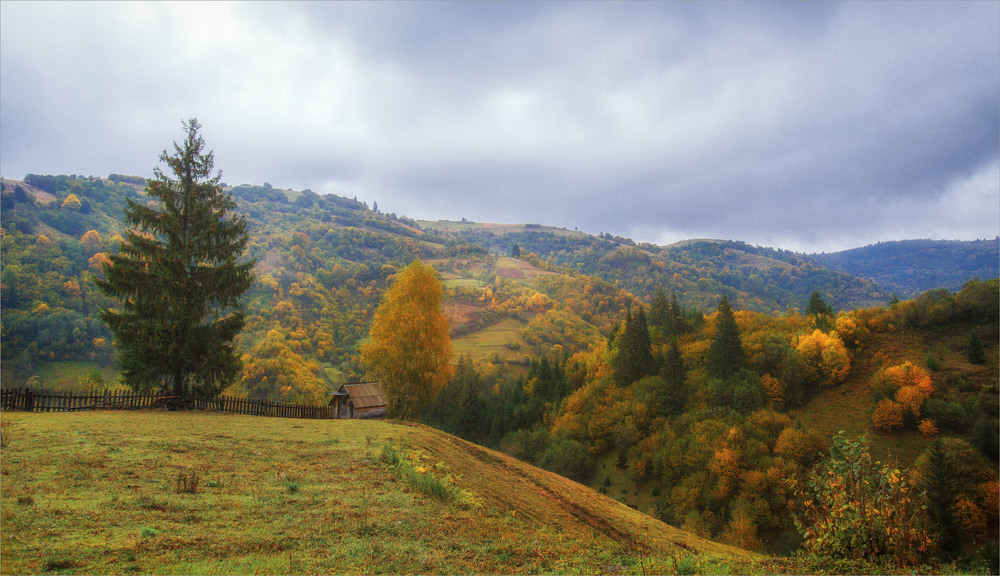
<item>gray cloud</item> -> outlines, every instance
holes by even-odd
[[[834,250],[886,239],[993,237],[1000,227],[1000,76],[999,3],[506,3],[6,3],[0,4],[0,167],[7,178],[27,173],[150,174],[160,150],[179,137],[179,119],[198,116],[227,183],[261,182],[357,197],[409,216],[548,223],[662,243],[693,237],[721,237],[792,249]]]

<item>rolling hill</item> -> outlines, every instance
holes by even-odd
[[[761,556],[692,536],[633,510],[579,484],[498,453],[423,426],[374,421],[325,421],[259,418],[206,413],[100,412],[65,414],[4,413],[1,565],[4,573],[364,573],[663,573],[714,565],[723,572],[764,560]],[[404,473],[384,455],[396,455],[407,464]],[[427,488],[442,484],[452,489],[448,496]]]

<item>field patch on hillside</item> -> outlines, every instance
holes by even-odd
[[[530,347],[521,335],[521,331],[526,327],[526,323],[513,319],[505,319],[481,330],[453,339],[453,345],[456,356],[471,355],[474,359],[491,358],[495,355],[508,362],[521,360],[530,353]]]
[[[690,536],[561,477],[546,473],[497,453],[420,426],[406,426],[380,421],[295,420],[200,413],[110,412],[35,414],[3,413],[6,439],[2,463],[2,565],[4,573],[428,573],[606,573],[673,572],[677,557],[717,558],[727,561],[753,560],[757,556]],[[456,486],[467,498],[447,501],[434,496],[382,460],[386,447],[408,459],[413,471]]]

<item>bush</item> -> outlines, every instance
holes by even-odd
[[[545,469],[577,481],[584,481],[590,474],[593,464],[592,458],[588,455],[586,447],[578,441],[570,439],[560,439],[551,444],[539,457],[536,464]]]
[[[885,432],[889,432],[904,426],[905,422],[905,410],[904,406],[892,400],[887,399],[883,399],[877,404],[872,416],[872,422],[874,427],[878,430]]]
[[[928,531],[929,524],[922,493],[899,469],[872,459],[864,436],[852,441],[841,433],[835,438],[828,457],[816,465],[805,480],[797,486],[793,522],[803,538],[803,549],[820,557],[873,560],[891,559],[899,565],[915,566],[924,559],[933,547]]]

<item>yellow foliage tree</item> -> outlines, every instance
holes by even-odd
[[[443,387],[450,377],[452,350],[447,319],[442,310],[443,286],[432,268],[417,260],[401,271],[385,294],[373,318],[368,341],[361,349],[361,360],[370,373],[380,380],[387,402],[388,417],[416,420],[427,405]]]
[[[66,208],[78,211],[81,207],[82,203],[76,195],[71,193],[64,200],[61,205],[62,208]]]
[[[102,250],[103,245],[103,241],[99,233],[95,230],[89,230],[82,236],[81,241],[82,246],[92,255]]]
[[[850,370],[850,356],[839,335],[835,330],[827,334],[817,328],[812,334],[801,336],[798,340],[796,348],[804,357],[814,380],[822,386],[838,385],[845,380]]]

